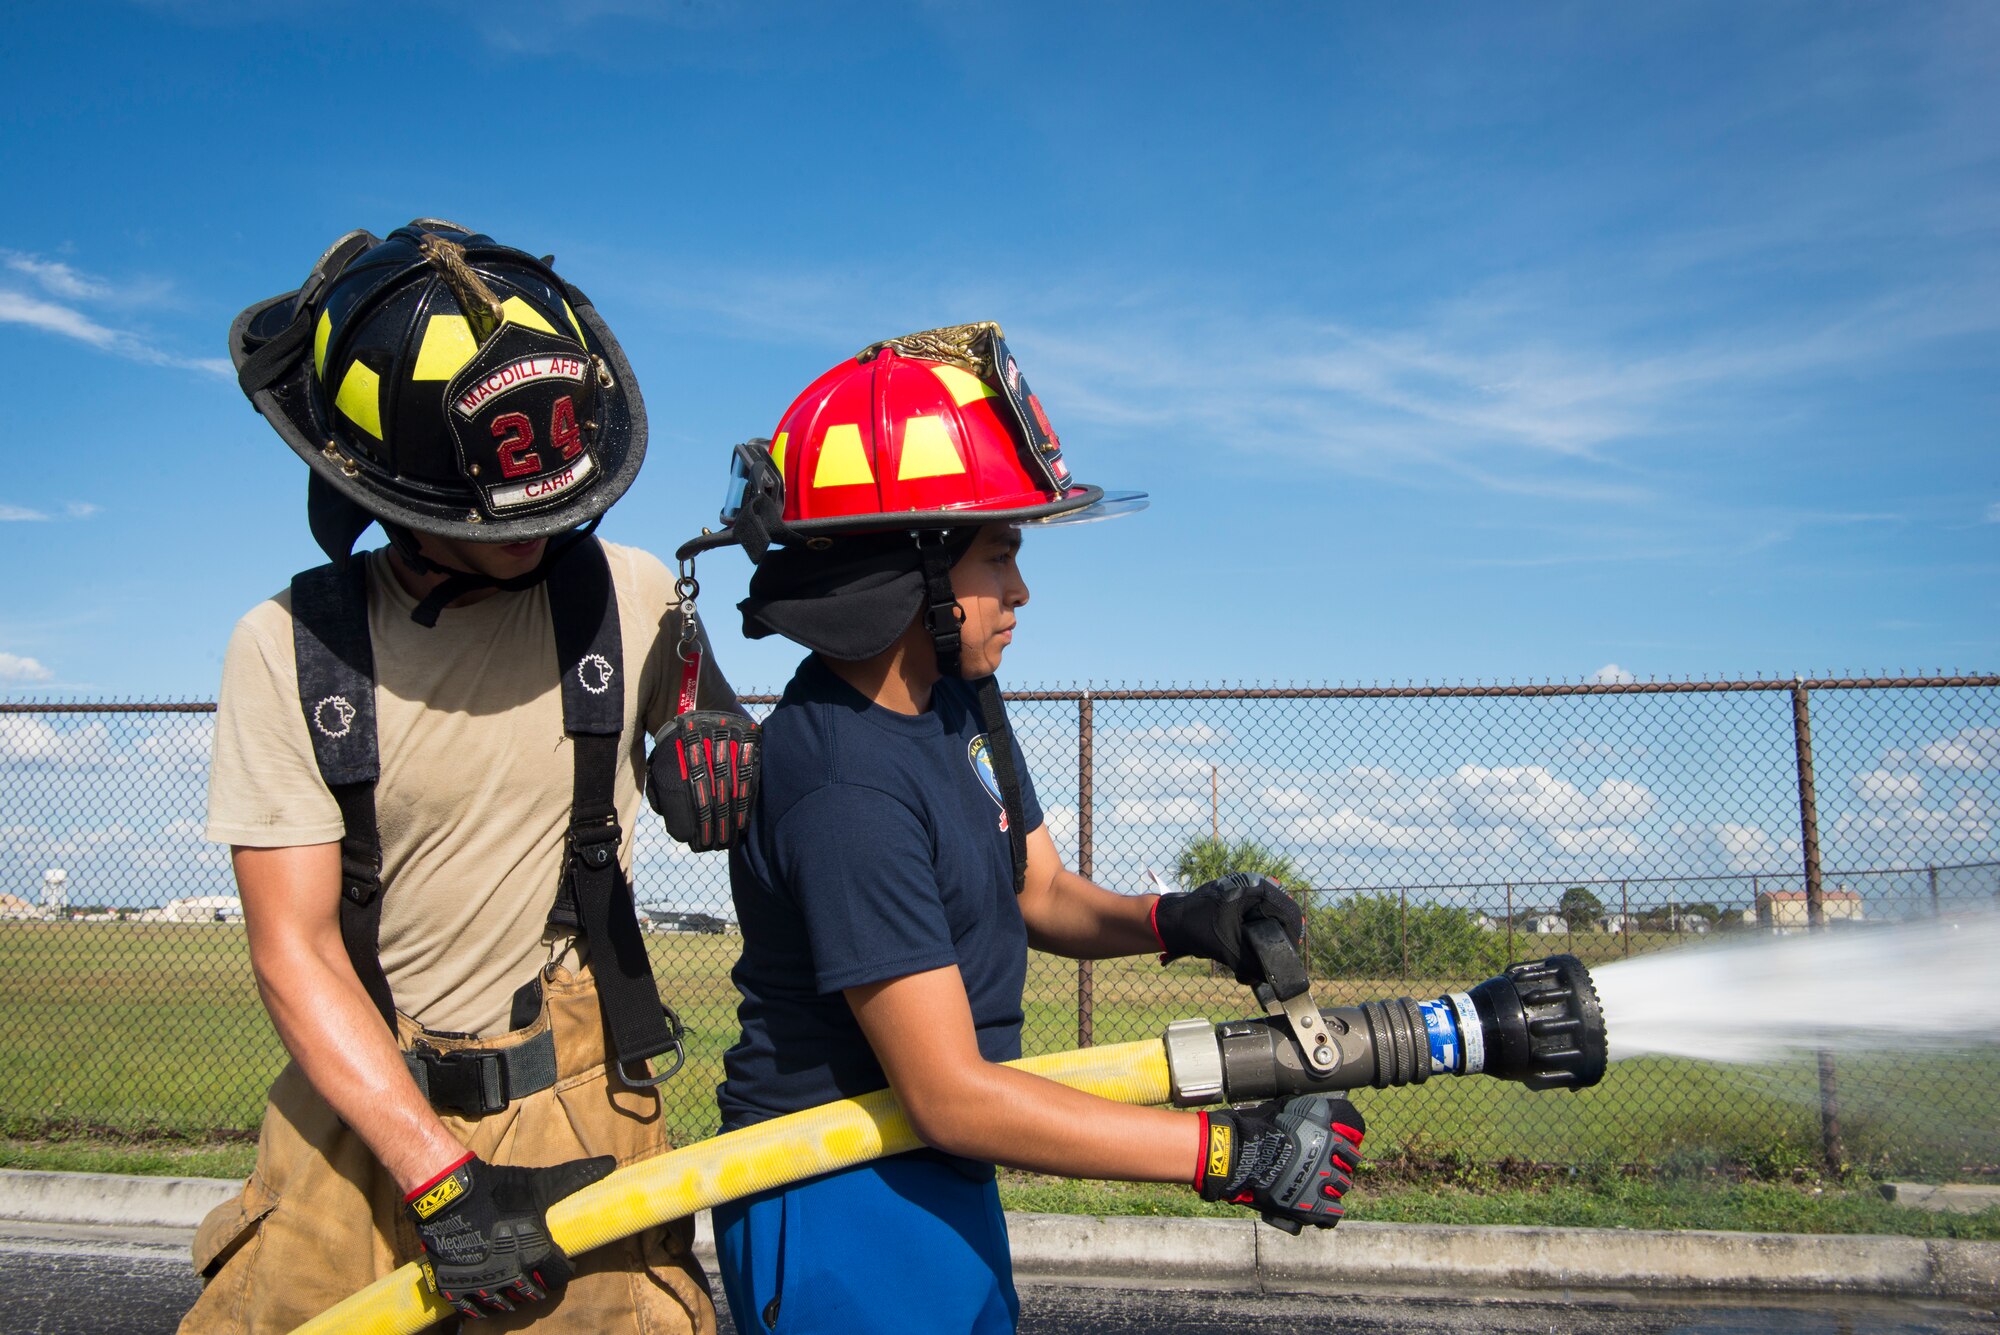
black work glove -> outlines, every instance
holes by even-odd
[[[751,811],[759,775],[760,727],[755,721],[727,711],[692,711],[677,716],[659,734],[649,761],[646,791],[652,807],[663,816],[669,835],[697,852],[730,848],[740,839]]]
[[[1196,1188],[1203,1199],[1241,1204],[1258,1211],[1267,1223],[1295,1236],[1305,1224],[1332,1229],[1344,1215],[1343,1197],[1352,1187],[1352,1174],[1359,1162],[1366,1121],[1350,1101],[1340,1095],[1310,1094],[1202,1116],[1205,1148]]]
[[[611,1156],[581,1159],[545,1168],[494,1166],[470,1154],[453,1169],[405,1198],[425,1253],[419,1261],[429,1287],[470,1319],[514,1310],[518,1303],[542,1300],[573,1277],[574,1267],[547,1232],[547,1207],[608,1175],[617,1164]]]
[[[1266,980],[1244,931],[1248,922],[1261,918],[1278,922],[1296,950],[1302,941],[1303,919],[1301,911],[1273,878],[1239,871],[1205,883],[1192,891],[1162,895],[1153,913],[1154,929],[1163,947],[1163,963],[1183,955],[1217,961],[1229,968],[1239,982],[1253,986]]]

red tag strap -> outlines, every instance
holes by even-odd
[[[683,658],[678,700],[677,714],[687,714],[696,708],[698,688],[702,657],[699,641],[692,641],[684,646],[687,656]]]

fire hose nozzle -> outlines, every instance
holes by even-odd
[[[1582,1090],[1599,1082],[1606,1069],[1608,1052],[1603,1014],[1588,971],[1575,956],[1565,954],[1518,964],[1469,990],[1422,1002],[1405,997],[1319,1012],[1336,1057],[1332,1064],[1308,1062],[1292,1029],[1280,1015],[1213,1024],[1205,1020],[1182,1020],[1169,1026],[1164,1037],[1174,1101],[1179,1106],[1248,1102],[1309,1092],[1418,1084],[1435,1075],[1485,1074],[1538,1089]]]

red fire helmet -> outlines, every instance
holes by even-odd
[[[1046,523],[1102,518],[1145,508],[1144,493],[1115,493],[1073,481],[1042,404],[1028,386],[997,324],[989,322],[922,332],[872,345],[820,375],[785,411],[771,439],[738,445],[721,520],[728,528],[689,543],[683,553],[747,538],[757,548],[758,539],[732,531],[757,510],[772,541],[862,531],[947,528],[997,520]]]

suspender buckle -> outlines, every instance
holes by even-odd
[[[670,1046],[661,1052],[642,1058],[613,1061],[613,1068],[620,1082],[633,1089],[649,1089],[663,1084],[681,1070],[686,1057],[683,1039],[685,1031],[682,1021],[673,1007],[662,1001],[661,1008],[666,1024]],[[652,1073],[650,1068],[653,1058],[671,1054],[671,1064],[658,1073]],[[632,1074],[632,1067],[644,1073],[637,1075]]]
[[[614,815],[607,820],[576,821],[570,826],[569,837],[573,857],[591,870],[602,870],[612,865],[616,858],[618,848],[622,840],[622,831]]]

